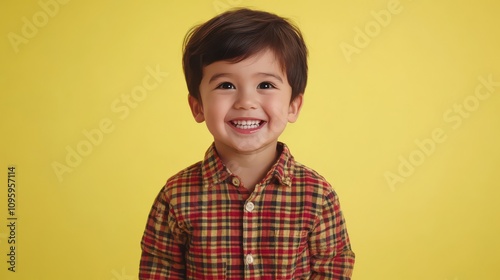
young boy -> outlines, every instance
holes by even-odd
[[[286,145],[277,141],[287,123],[296,121],[302,105],[307,78],[307,50],[300,31],[285,19],[266,12],[243,9],[237,9],[222,14],[191,30],[184,43],[183,66],[189,94],[188,101],[195,120],[200,123],[205,122],[214,139],[203,160],[181,171],[169,179],[157,197],[152,207],[142,240],[142,252],[139,279],[350,279],[355,261],[337,196],[329,183],[315,171],[295,161]]]

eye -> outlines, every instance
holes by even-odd
[[[228,82],[224,82],[222,83],[217,86],[217,89],[235,89],[235,86],[232,84]]]
[[[259,89],[274,89],[276,88],[272,83],[268,82],[264,82],[260,83],[257,87]]]

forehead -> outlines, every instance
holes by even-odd
[[[285,77],[286,75],[282,70],[281,64],[277,58],[274,52],[268,49],[264,49],[242,60],[223,60],[214,62],[204,67],[203,68],[203,76],[204,78],[208,75],[220,72],[226,73],[243,74],[251,74],[255,72],[264,71],[270,71],[274,72],[279,75]]]

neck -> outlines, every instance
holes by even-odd
[[[254,186],[262,180],[275,162],[278,155],[277,150],[277,145],[270,145],[265,149],[250,153],[243,153],[222,147],[216,143],[216,148],[219,155],[226,166],[231,172],[240,178],[245,188],[253,190]]]

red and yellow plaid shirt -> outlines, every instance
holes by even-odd
[[[329,183],[316,172],[295,161],[285,144],[279,142],[280,157],[265,177],[251,193],[240,185],[240,179],[224,166],[213,145],[207,151],[204,160],[189,167],[170,178],[157,197],[151,210],[142,240],[142,252],[139,279],[350,279],[354,263],[354,256],[337,196]]]

